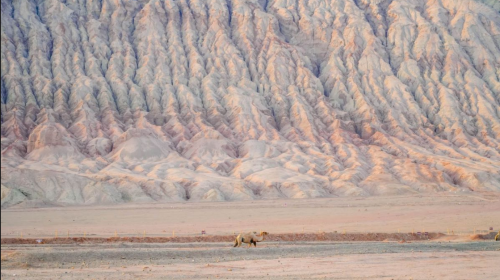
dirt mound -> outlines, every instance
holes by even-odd
[[[498,233],[494,232],[491,232],[487,234],[474,234],[469,236],[469,239],[472,240],[494,240],[495,236]]]
[[[483,235],[477,234],[472,234],[474,235],[470,235],[468,239],[473,240],[483,240],[485,239]]]

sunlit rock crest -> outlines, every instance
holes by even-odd
[[[12,1],[1,0],[1,89],[2,207],[31,203],[81,204],[197,200],[229,200],[381,195],[447,191],[500,191],[500,8],[496,1],[482,0],[268,0],[169,0],[165,1],[83,0]]]

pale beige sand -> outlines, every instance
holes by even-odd
[[[335,279],[492,279],[497,275],[500,258],[500,242],[488,241],[472,241],[464,236],[428,242],[399,243],[395,242],[261,242],[256,249],[233,248],[231,243],[137,244],[130,243],[49,245],[2,245],[2,279],[207,279],[225,278],[230,279],[302,279],[306,278]],[[145,231],[148,236],[171,236],[173,230],[179,235],[195,235],[204,229],[210,234],[227,234],[233,231],[262,230],[277,233],[282,232],[321,231],[376,232],[440,231],[446,233],[447,229],[463,233],[500,227],[500,206],[499,195],[451,195],[288,200],[212,203],[188,203],[108,206],[2,210],[2,237],[17,237],[21,231],[25,237],[53,236],[56,229],[61,237],[68,231],[73,235],[112,236],[115,230],[121,235],[142,235]]]
[[[1,211],[1,237],[19,237],[21,233],[26,237],[53,237],[56,230],[59,236],[65,236],[69,230],[71,236],[80,236],[85,232],[89,236],[114,236],[115,230],[119,236],[143,235],[145,231],[148,236],[171,236],[174,230],[177,236],[199,234],[203,228],[210,234],[230,234],[241,231],[264,230],[273,233],[333,231],[344,232],[396,232],[427,231],[447,233],[448,229],[456,233],[470,233],[492,227],[497,230],[500,228],[500,194],[448,195],[442,194],[388,197],[308,199],[304,200],[267,200],[263,201],[155,204],[132,204],[116,206],[76,207],[31,209],[9,209]]]

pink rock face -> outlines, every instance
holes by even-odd
[[[37,206],[50,203],[77,204],[186,200],[238,200],[274,197],[300,198],[335,196],[362,196],[447,191],[500,191],[500,8],[497,1],[477,0],[371,1],[367,0],[263,1],[218,0],[140,1],[90,1],[84,6],[52,0],[41,3],[34,1],[2,1],[1,78],[2,208],[33,200]]]

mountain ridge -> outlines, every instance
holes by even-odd
[[[437,0],[401,1],[396,0],[292,1],[211,0],[149,1],[2,1],[1,113],[2,159],[2,208],[37,201],[43,204],[80,204],[193,200],[234,200],[285,197],[290,198],[381,195],[444,191],[500,191],[500,15],[494,2]]]

